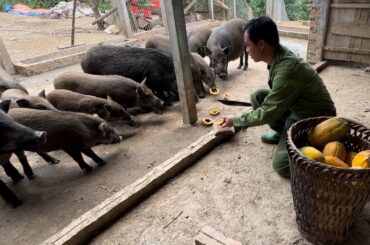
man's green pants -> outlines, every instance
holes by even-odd
[[[270,128],[281,134],[281,137],[278,143],[277,148],[274,154],[273,159],[273,169],[280,175],[284,177],[289,177],[290,175],[289,165],[288,154],[286,146],[287,135],[287,131],[291,125],[295,123],[298,120],[292,120],[290,112],[286,112],[282,117],[275,121],[269,124]],[[271,90],[268,89],[258,89],[251,94],[251,103],[254,109],[255,109],[261,106],[265,98]]]
[[[277,120],[273,122],[268,124],[272,129],[281,134],[281,137],[278,143],[276,151],[273,157],[273,169],[279,174],[284,177],[289,177],[290,175],[288,153],[286,146],[287,136],[287,131],[290,127],[292,125],[300,119],[288,110],[284,115],[283,115]],[[254,109],[260,107],[264,101],[266,97],[270,91],[269,89],[258,89],[252,93],[250,97],[251,103]],[[334,106],[333,108],[325,110],[320,113],[319,112],[320,116],[332,116],[336,116],[336,110]],[[319,115],[312,115],[315,116],[319,116]]]

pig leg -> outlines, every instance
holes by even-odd
[[[243,52],[240,57],[240,61],[238,66],[237,69],[241,69],[243,65],[243,62],[244,52]]]
[[[28,160],[23,151],[17,151],[19,152],[15,152],[15,154],[19,160],[23,168],[23,170],[25,174],[29,180],[33,179],[35,177],[32,169],[29,164]]]
[[[106,164],[106,161],[105,161],[98,156],[96,154],[91,148],[89,148],[81,150],[83,154],[84,153],[87,156],[91,158],[92,160],[98,164],[98,166],[102,166]]]
[[[41,157],[47,162],[50,164],[57,164],[61,161],[53,157],[46,153],[41,152],[37,152],[37,154]]]
[[[7,176],[9,176],[15,183],[19,181],[24,178],[18,171],[10,162],[11,161],[8,161],[2,165],[3,168]]]
[[[83,171],[85,172],[83,173],[89,173],[92,169],[92,167],[87,164],[83,159],[81,153],[79,149],[73,149],[67,148],[69,149],[62,149],[75,160]]]
[[[244,51],[245,64],[244,65],[243,70],[247,70],[248,66],[248,56],[249,56],[248,52]]]
[[[15,208],[22,204],[22,201],[18,199],[18,197],[8,188],[4,182],[0,180],[0,194],[4,200],[10,207]]]

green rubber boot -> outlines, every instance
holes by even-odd
[[[281,134],[273,130],[268,130],[270,131],[264,132],[261,136],[262,143],[263,142],[269,144],[278,144],[281,136]]]

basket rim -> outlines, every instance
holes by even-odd
[[[301,120],[296,122],[288,129],[287,134],[287,142],[290,147],[297,153],[302,157],[306,160],[305,161],[315,166],[326,168],[330,170],[338,171],[338,170],[349,173],[357,173],[357,174],[366,172],[370,172],[370,168],[351,168],[351,167],[347,169],[334,166],[323,163],[309,158],[304,155],[303,154],[297,147],[293,141],[292,138],[291,134],[292,128],[299,124],[301,124],[314,120],[327,119],[337,117],[345,120],[353,124],[355,124],[364,128],[370,133],[370,129],[361,123],[359,123],[351,119],[345,118],[346,117],[334,116],[322,116],[318,117],[312,117],[304,119]],[[370,141],[365,140],[370,143]],[[288,154],[289,156],[290,158],[290,154]],[[288,151],[289,153],[289,148]]]

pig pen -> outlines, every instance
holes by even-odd
[[[272,170],[271,161],[275,146],[260,143],[260,134],[269,128],[262,126],[244,130],[215,149],[150,197],[95,238],[91,244],[194,244],[194,237],[204,226],[208,225],[245,244],[308,244],[299,233],[296,226],[289,181],[281,178]],[[38,244],[62,229],[66,225],[113,194],[136,180],[167,159],[211,130],[199,124],[189,126],[183,125],[179,105],[177,103],[162,115],[146,114],[135,117],[141,127],[134,128],[119,124],[113,124],[126,139],[120,144],[95,147],[96,153],[109,162],[103,168],[96,168],[93,162],[88,159],[87,163],[95,168],[90,174],[84,175],[75,162],[61,151],[50,154],[62,161],[58,165],[50,166],[32,152],[27,155],[37,177],[30,182],[26,179],[15,185],[2,173],[0,177],[12,188],[24,202],[22,206],[14,210],[8,208],[4,203],[0,201],[0,230],[1,244]],[[370,126],[370,113],[364,111],[370,108],[368,97],[370,89],[370,75],[358,67],[328,66],[321,74],[336,104],[339,116],[344,116]],[[250,109],[245,107],[233,107],[219,104],[216,100],[225,92],[230,93],[230,99],[249,101],[249,93],[258,87],[267,87],[267,75],[266,64],[250,61],[248,71],[235,70],[239,61],[232,62],[229,66],[229,77],[227,81],[215,81],[222,92],[219,97],[208,96],[197,105],[199,119],[209,117],[208,110],[216,107],[221,110],[221,115],[235,114]],[[78,64],[28,78],[19,77],[32,95],[45,88],[47,93],[53,89],[52,79],[64,71],[82,70]],[[346,244],[370,244],[370,205],[367,205]],[[282,42],[296,51],[304,55],[307,42],[300,40],[282,38]],[[17,159],[12,158],[13,163],[20,169]]]

